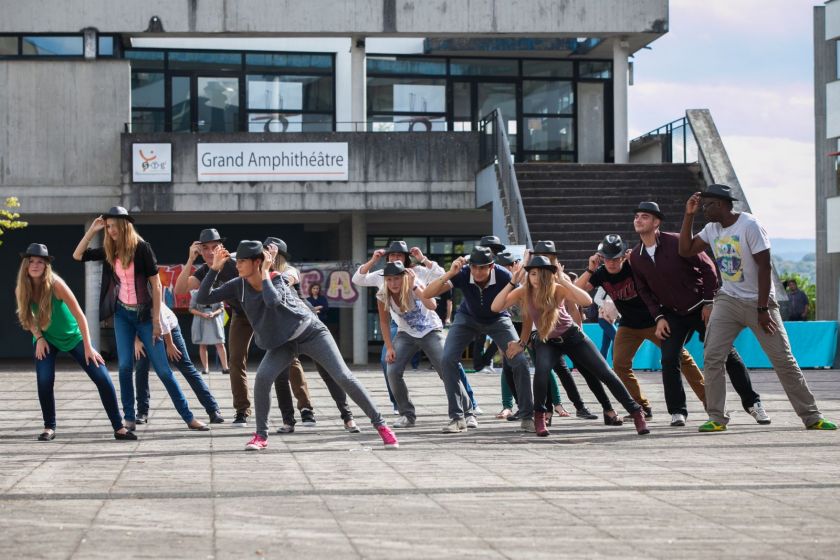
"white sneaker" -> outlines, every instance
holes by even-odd
[[[758,423],[763,425],[770,424],[771,420],[769,416],[766,412],[761,401],[756,401],[753,406],[748,409],[748,411]]]
[[[476,372],[476,373],[485,374],[496,374],[496,370],[491,366],[493,365],[489,365]]]
[[[471,415],[466,417],[465,422],[466,427],[469,428],[473,429],[478,428],[478,424],[477,420],[475,416]]]
[[[686,419],[684,415],[680,413],[676,413],[671,415],[671,421],[670,425],[674,427],[685,426]]]
[[[473,412],[477,417],[477,415],[481,415],[484,413],[482,409],[478,406],[477,405],[473,408]]]
[[[465,419],[452,419],[442,430],[443,433],[459,433],[467,429],[467,425]]]
[[[521,430],[526,432],[535,433],[535,427],[533,419],[529,418],[521,419],[520,426]]]
[[[415,421],[410,419],[405,416],[400,416],[397,420],[392,423],[392,428],[410,428],[415,426]]]

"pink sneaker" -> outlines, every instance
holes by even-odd
[[[255,432],[253,438],[246,444],[245,449],[248,450],[262,450],[266,448],[268,444],[267,439],[263,437],[256,433]]]
[[[395,449],[399,447],[399,444],[395,435],[391,429],[386,425],[377,426],[377,430],[383,441],[384,445],[386,449]]]

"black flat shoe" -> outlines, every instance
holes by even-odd
[[[604,424],[608,426],[619,426],[623,425],[623,420],[617,415],[613,416],[609,416],[604,412]]]
[[[47,429],[38,436],[37,439],[39,441],[52,441],[55,437],[55,431],[53,430]]]
[[[127,441],[135,441],[139,439],[136,434],[130,431],[126,431],[125,433],[120,433],[115,431],[114,436],[116,440]]]

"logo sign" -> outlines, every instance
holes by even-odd
[[[348,181],[348,143],[197,143],[197,178],[199,182],[233,182],[324,181]]]
[[[171,167],[172,163],[171,152],[171,143],[156,143],[152,144],[146,143],[134,143],[132,147],[133,175],[133,182],[172,182]]]

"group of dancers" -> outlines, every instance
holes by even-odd
[[[503,353],[502,384],[519,406],[514,416],[505,403],[502,417],[518,421],[520,429],[546,438],[554,411],[569,416],[558,400],[556,375],[580,417],[595,418],[584,405],[566,360],[570,360],[603,408],[604,424],[620,427],[628,419],[639,435],[648,434],[653,411],[632,370],[632,358],[645,339],[661,347],[663,387],[671,426],[685,426],[688,414],[681,376],[685,377],[709,416],[698,431],[715,433],[727,430],[725,371],[729,376],[745,410],[761,425],[771,421],[732,342],[742,329],[750,327],[770,360],[794,410],[808,429],[835,430],[838,426],[822,416],[792,353],[779,313],[771,278],[769,238],[754,215],[735,211],[730,187],[714,184],[688,199],[680,233],[660,232],[664,216],[655,202],[641,202],[632,215],[639,243],[630,249],[617,234],[606,235],[580,276],[564,270],[552,241],[537,241],[521,262],[513,258],[496,236],[486,236],[465,256],[456,257],[447,271],[401,240],[379,250],[353,274],[354,284],[375,288],[384,345],[385,381],[399,417],[389,426],[363,385],[347,367],[332,336],[319,317],[321,309],[298,295],[299,273],[290,264],[287,244],[277,237],[241,241],[232,255],[216,229],[205,229],[189,248],[188,260],[175,284],[175,294],[191,294],[197,306],[224,304],[230,309],[229,371],[236,426],[248,427],[252,413],[246,361],[252,340],[265,351],[253,383],[255,430],[245,449],[266,449],[273,386],[282,418],[277,433],[294,432],[294,394],[303,422],[315,423],[307,382],[298,355],[312,358],[349,432],[360,432],[347,402],[348,397],[366,414],[388,450],[400,447],[393,430],[417,426],[417,413],[404,378],[405,366],[422,350],[442,380],[448,406],[448,420],[441,430],[450,434],[478,428],[475,401],[461,362],[464,351],[477,337],[489,336]],[[68,285],[52,270],[53,256],[44,244],[33,243],[22,253],[16,288],[18,320],[33,338],[38,394],[45,425],[37,439],[50,442],[56,434],[54,387],[56,353],[69,352],[96,385],[117,440],[136,440],[136,424],[148,422],[148,367],[152,365],[179,414],[190,430],[205,431],[210,427],[194,416],[169,363],[174,361],[207,412],[211,425],[226,422],[214,397],[190,359],[174,313],[164,305],[154,250],[135,230],[133,216],[119,206],[96,218],[72,254],[76,261],[103,261],[99,319],[114,319],[122,412],[104,359],[92,345],[85,315]],[[621,316],[614,343],[612,368],[581,328],[581,308],[593,303],[589,293],[600,286],[610,296]],[[460,290],[463,299],[446,334],[434,299],[451,290]],[[705,376],[683,346],[695,331],[704,339]],[[709,224],[694,234],[693,217],[701,208]],[[607,390],[628,413],[623,419],[613,408]],[[105,231],[101,248],[88,246],[101,231]],[[533,380],[529,370],[528,352],[534,365]],[[199,255],[205,262],[194,268]]]

